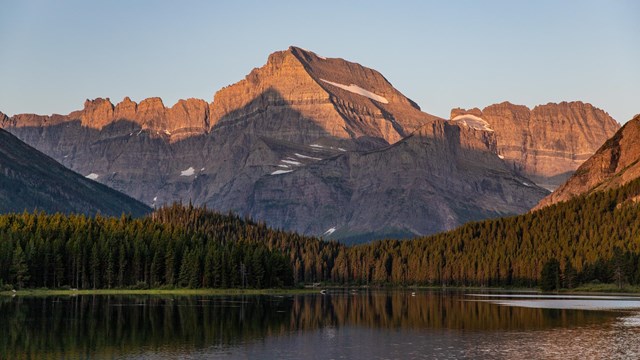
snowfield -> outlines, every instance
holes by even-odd
[[[489,131],[493,132],[494,131],[490,126],[490,124],[483,119],[473,115],[467,114],[465,115],[460,115],[455,117],[450,121],[475,129],[480,130]]]
[[[299,158],[315,160],[322,160],[321,158],[313,157],[305,155],[299,154],[300,153],[295,153],[295,156]]]
[[[324,79],[319,79],[322,81],[329,84],[347,91],[366,97],[384,104],[389,104],[388,100],[382,96],[378,95],[374,93],[364,89],[354,84],[346,85],[328,81]]]
[[[281,162],[292,165],[298,166],[302,165],[302,163],[297,161],[292,160],[288,160],[284,159],[285,160],[281,160]]]
[[[269,175],[277,175],[289,173],[293,171],[294,170],[277,170],[273,172]]]
[[[189,167],[188,169],[181,171],[181,175],[179,176],[193,176],[195,172],[195,169],[193,167]]]
[[[327,236],[329,236],[330,235],[337,230],[335,229],[337,228],[333,227],[329,229],[322,235]]]

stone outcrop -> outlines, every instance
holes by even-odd
[[[0,113],[0,127],[9,126],[11,121],[10,117],[5,114],[1,112]]]
[[[595,191],[602,191],[618,187],[640,177],[640,115],[636,115],[633,119],[628,122],[598,149],[596,153],[581,165],[570,179],[555,191],[540,202],[535,209],[539,209],[556,203],[569,200],[576,196]]]
[[[620,125],[605,112],[587,103],[573,102],[551,103],[530,108],[506,102],[489,106],[482,110],[475,108],[470,110],[456,109],[451,110],[451,119],[462,118],[467,114],[485,120],[491,129],[495,131],[498,154],[524,176],[531,178],[538,184],[552,190],[561,184],[610,137],[619,129]]]

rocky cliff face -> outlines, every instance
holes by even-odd
[[[492,150],[496,140],[490,132],[456,126],[443,121],[435,121],[424,126],[400,142],[382,149],[365,152],[346,152],[324,159],[313,161],[305,166],[292,168],[292,172],[263,177],[256,183],[249,197],[249,212],[257,218],[268,218],[273,226],[294,229],[302,233],[321,234],[354,242],[363,241],[386,236],[403,237],[449,230],[469,221],[524,212],[535,204],[535,200],[545,195],[547,191],[534,185],[531,181],[514,173]]]
[[[462,121],[473,118],[477,121],[483,121],[495,132],[498,154],[524,176],[531,178],[538,184],[552,190],[561,184],[612,135],[620,128],[619,124],[606,113],[590,104],[579,102],[564,102],[557,104],[551,103],[530,108],[505,102],[500,104],[492,105],[481,110],[476,108],[471,110],[455,109],[451,110],[451,120]]]
[[[388,234],[425,234],[448,229],[466,221],[526,211],[546,193],[517,174],[497,157],[497,138],[492,131],[450,124],[420,111],[417,105],[402,95],[377,71],[340,59],[327,59],[305,50],[294,47],[271,55],[266,65],[253,71],[243,80],[216,92],[213,103],[190,99],[167,108],[156,98],[136,102],[126,99],[114,106],[108,99],[87,100],[84,109],[64,116],[18,115],[4,120],[5,127],[22,139],[72,169],[154,206],[175,201],[188,201],[222,211],[234,211],[277,226],[309,234],[342,237],[376,238]]]
[[[589,192],[606,190],[624,185],[640,176],[640,115],[636,115],[633,119],[628,122],[598,149],[596,153],[581,165],[570,179],[553,193],[542,200],[534,209],[539,209],[562,201],[566,201],[576,196]]]
[[[4,130],[0,129],[0,213],[30,211],[36,209],[43,210],[48,212],[77,213],[92,215],[99,213],[103,215],[119,216],[124,213],[140,216],[150,212],[150,208],[139,202],[127,196],[98,183],[72,172],[52,159],[32,148]]]
[[[43,116],[32,114],[20,114],[2,122],[6,128],[34,127],[50,126],[77,121],[84,128],[101,130],[118,122],[129,122],[136,128],[147,131],[151,136],[164,138],[174,142],[193,136],[215,132],[225,133],[240,128],[253,134],[289,141],[308,143],[326,137],[328,141],[333,141],[361,139],[357,142],[343,141],[346,146],[380,144],[379,139],[388,144],[396,142],[429,121],[438,118],[420,111],[417,105],[398,91],[377,71],[340,59],[328,59],[299,48],[292,48],[270,55],[267,64],[252,71],[244,80],[219,90],[214,97],[214,102],[210,104],[198,99],[181,100],[170,108],[165,107],[160,97],[144,99],[138,104],[127,97],[115,106],[108,97],[85,101],[83,109],[66,115]]]
[[[329,59],[292,46],[289,50],[273,53],[265,66],[253,70],[244,80],[216,92],[211,110],[211,123],[214,128],[243,126],[243,123],[250,123],[251,132],[279,139],[304,143],[326,137],[334,139],[380,138],[390,144],[398,141],[435,117],[420,111],[418,106],[399,92],[377,71],[340,59]],[[346,141],[345,146],[354,144]]]

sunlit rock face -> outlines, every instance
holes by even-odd
[[[568,200],[579,195],[596,191],[602,191],[618,187],[640,177],[640,115],[636,115],[633,119],[628,122],[598,149],[596,153],[581,165],[570,179],[553,193],[541,201],[536,208],[537,209],[559,202]]]
[[[451,112],[451,120],[456,121],[473,118],[486,123],[487,127],[495,131],[498,154],[522,175],[528,177],[541,186],[553,190],[560,185],[611,136],[620,128],[619,124],[605,112],[587,103],[574,102],[551,103],[530,108],[505,102],[486,107],[482,110],[476,108],[468,110],[454,108]]]

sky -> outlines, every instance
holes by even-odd
[[[10,115],[19,113],[64,114],[81,108],[85,99],[108,97],[115,103],[128,95],[135,101],[158,95],[168,107],[181,98],[201,98],[211,102],[217,90],[240,80],[254,68],[262,66],[270,53],[296,45],[328,57],[340,57],[380,71],[398,90],[418,103],[424,111],[447,119],[452,108],[482,107],[505,101],[530,106],[555,102],[581,100],[602,108],[622,124],[640,112],[640,1],[605,0],[521,1],[342,1],[142,1],[0,0],[0,111]]]

